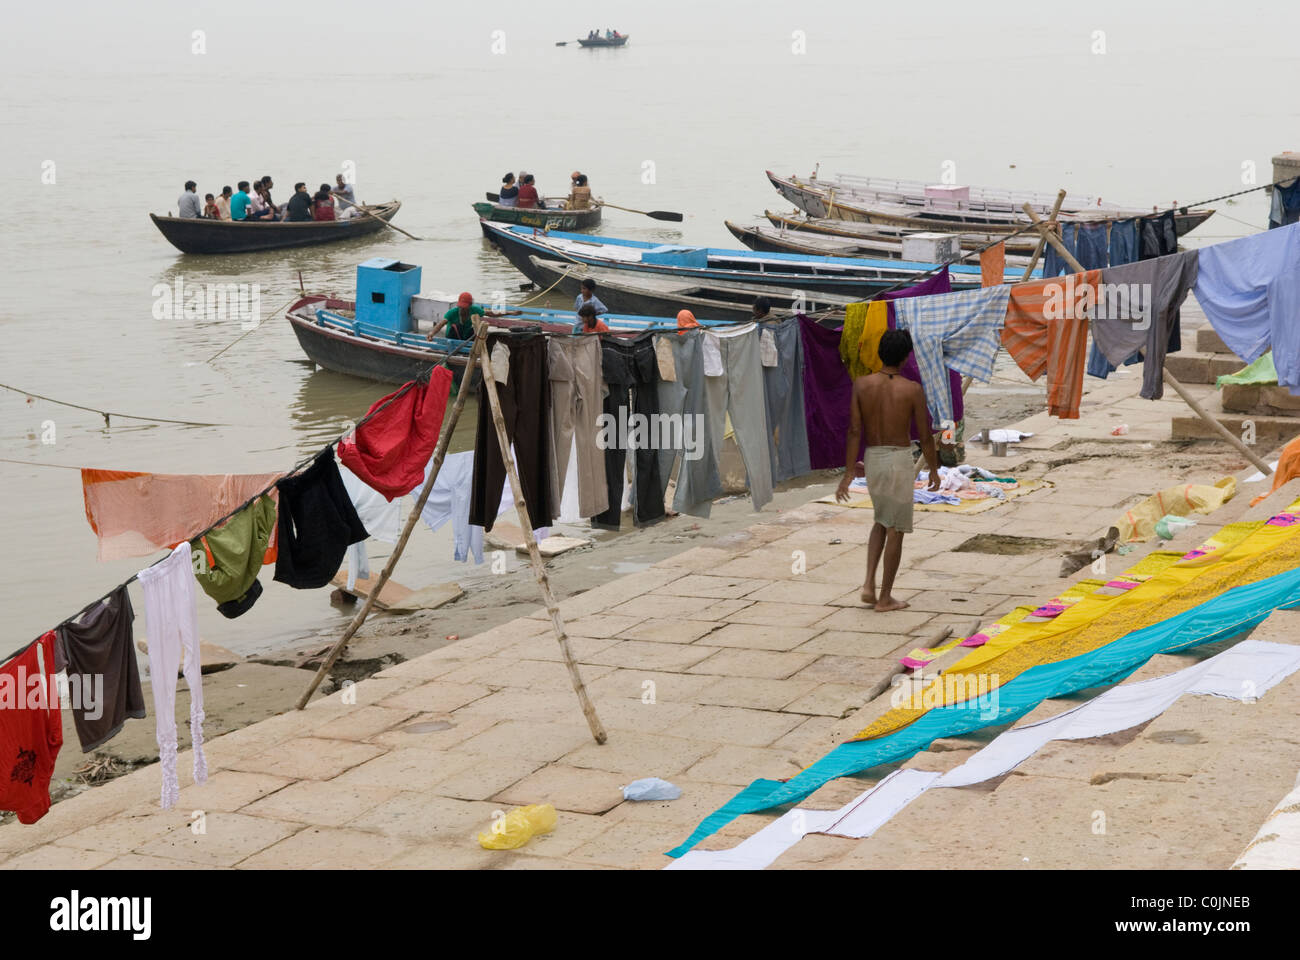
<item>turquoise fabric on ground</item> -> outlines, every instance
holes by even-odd
[[[905,728],[880,739],[844,743],[788,781],[757,780],[704,820],[685,842],[666,854],[677,858],[740,815],[762,811],[803,800],[832,779],[859,773],[874,766],[901,761],[928,747],[933,740],[1014,722],[1046,699],[1121,681],[1157,653],[1168,653],[1229,638],[1254,628],[1276,609],[1300,606],[1300,567],[1252,584],[1238,587],[1170,619],[1130,633],[1090,653],[1056,663],[1035,666],[996,690],[996,715],[992,715],[990,697],[933,709]]]

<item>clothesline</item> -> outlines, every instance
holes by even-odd
[[[298,473],[316,460],[324,449],[332,449],[349,434],[369,421],[419,383],[426,380],[434,370],[446,364],[445,360],[430,367],[414,380],[409,381],[396,391],[382,404],[368,413],[350,430],[327,443],[324,448],[298,462],[269,485],[206,528],[187,539],[194,540],[205,536],[270,492],[280,480]],[[87,604],[75,613],[61,620],[48,630],[55,630],[80,618],[118,590],[138,580],[141,575],[137,572]],[[23,645],[1,661],[0,665],[22,654],[41,638],[39,637]],[[166,561],[171,553],[148,565],[153,567]]]
[[[122,419],[131,419],[151,422],[208,427],[219,427],[242,426],[237,424],[199,422],[125,414],[60,400],[26,390],[4,383],[0,383],[0,388],[56,404],[99,414],[105,419],[106,426],[108,426],[110,417],[118,417]]]

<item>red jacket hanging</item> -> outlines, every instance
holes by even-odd
[[[53,681],[55,670],[54,644],[56,635],[51,630],[0,668],[0,809],[16,811],[20,823],[31,824],[42,818],[50,808],[49,785],[63,737],[57,688]]]
[[[452,380],[452,373],[447,367],[439,367],[432,372],[427,385],[417,384],[397,398],[373,418],[361,424],[350,438],[340,442],[338,447],[339,459],[364,482],[390,500],[409,493],[424,482],[424,469],[435,448],[442,424]],[[395,396],[397,390],[372,405],[367,415],[382,406]]]

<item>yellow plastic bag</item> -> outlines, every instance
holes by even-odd
[[[495,820],[488,831],[479,833],[478,840],[482,848],[500,850],[515,849],[524,845],[534,836],[551,832],[556,825],[557,815],[554,806],[549,804],[531,805],[515,809]]]

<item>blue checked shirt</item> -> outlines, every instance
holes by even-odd
[[[947,369],[987,382],[992,376],[995,357],[998,352],[1011,288],[1006,283],[997,286],[953,293],[894,300],[896,327],[909,330],[930,416],[937,428],[954,419]]]

